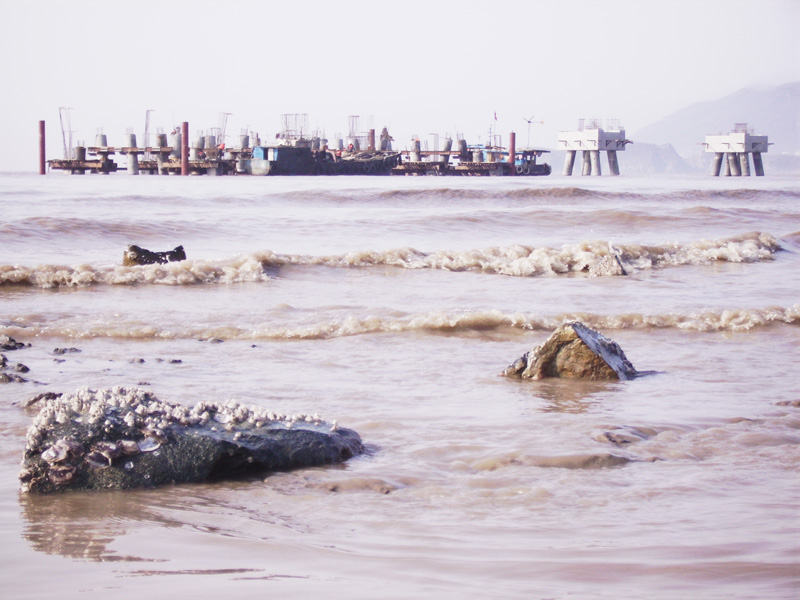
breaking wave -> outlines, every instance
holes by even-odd
[[[410,269],[439,269],[453,271],[471,271],[524,277],[585,272],[595,275],[604,275],[603,263],[610,258],[618,257],[628,272],[665,266],[698,265],[722,261],[742,263],[769,260],[782,248],[776,237],[766,233],[752,232],[740,236],[712,241],[703,240],[687,244],[673,243],[658,246],[628,245],[613,246],[608,242],[587,242],[555,248],[518,245],[461,251],[441,251],[426,253],[410,248],[397,249],[386,251],[363,251],[331,256],[273,255],[268,261],[274,265],[321,265],[331,267],[393,266]]]
[[[352,316],[303,325],[267,324],[247,328],[228,325],[178,325],[171,327],[144,324],[139,321],[81,325],[49,325],[28,323],[24,326],[12,326],[0,327],[0,333],[12,336],[52,336],[82,339],[101,338],[124,339],[212,339],[254,341],[265,340],[315,340],[374,334],[418,332],[465,336],[495,332],[502,333],[517,330],[552,331],[563,323],[578,320],[590,327],[600,330],[636,330],[669,329],[703,332],[744,332],[777,324],[800,325],[800,303],[789,307],[707,310],[695,312],[646,315],[638,313],[603,315],[580,312],[571,312],[548,316],[518,313],[506,313],[498,310],[434,312],[422,314],[386,317],[374,316]]]
[[[0,265],[0,285],[27,285],[44,288],[67,287],[78,287],[102,284],[109,285],[156,284],[165,285],[184,285],[217,283],[226,284],[243,282],[264,281],[269,279],[260,255],[246,255],[233,260],[219,263],[200,260],[190,260],[157,265],[100,267],[85,264],[73,266],[53,265],[41,265],[34,267]]]
[[[334,268],[361,268],[377,266],[389,266],[407,269],[438,269],[450,271],[468,271],[523,277],[583,273],[593,276],[620,274],[615,268],[618,263],[629,274],[644,270],[670,266],[701,265],[719,262],[749,263],[770,260],[782,247],[778,239],[768,233],[752,232],[718,240],[704,240],[688,243],[670,243],[654,246],[630,244],[614,246],[608,242],[583,242],[555,248],[517,245],[469,250],[424,252],[411,248],[402,248],[383,251],[365,250],[326,256],[280,254],[269,251],[245,255],[225,261],[190,260],[162,265],[126,267],[97,267],[87,264],[75,266],[43,265],[32,267],[0,265],[0,285],[27,285],[46,288],[68,286],[153,284],[180,285],[266,281],[268,269],[284,266],[322,266]]]

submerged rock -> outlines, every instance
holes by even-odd
[[[16,382],[23,383],[27,381],[27,379],[13,373],[5,373],[6,369],[10,368],[19,373],[26,373],[31,370],[25,365],[21,363],[9,364],[7,358],[4,354],[0,354],[0,383],[7,383]]]
[[[164,402],[148,391],[121,388],[94,390],[84,388],[73,393],[38,398],[39,411],[28,431],[20,478],[23,492],[47,493],[70,489],[127,489],[237,477],[251,473],[341,462],[364,451],[361,440],[356,432],[322,420],[318,415],[279,415],[258,407],[248,407],[232,401],[225,403],[201,402],[193,407]]]
[[[558,329],[541,345],[526,353],[503,371],[503,375],[537,380],[547,377],[557,377],[579,379],[620,379],[625,380],[635,378],[638,374],[618,344],[579,322],[575,321],[563,325]]]
[[[617,254],[611,254],[601,258],[588,269],[590,276],[594,277],[611,276],[627,276],[628,274]]]
[[[7,335],[0,335],[0,350],[7,351],[20,349],[30,347],[30,344],[26,344],[21,342],[18,342],[13,338]]]

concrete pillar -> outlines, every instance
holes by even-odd
[[[742,175],[746,176],[750,176],[749,156],[747,152],[743,152],[738,155],[741,171]]]
[[[192,145],[190,149],[190,160],[195,161],[200,159],[200,153],[205,147],[205,136],[199,136],[193,140]]]
[[[753,152],[753,162],[755,174],[757,176],[764,176],[764,171],[761,153],[759,152]]]
[[[515,132],[510,132],[509,137],[509,149],[508,162],[510,165],[510,175],[516,175],[515,166],[516,140]]]
[[[715,153],[714,160],[712,166],[712,176],[719,176],[721,171],[722,161],[723,161],[724,153],[718,153]]]
[[[592,170],[591,169],[591,165],[590,152],[585,150],[582,153],[582,162],[583,160],[582,169],[582,175],[585,176],[591,175]]]
[[[467,141],[465,139],[461,139],[459,142],[460,158],[459,156],[461,162],[469,162],[470,158]]]
[[[420,162],[421,158],[421,144],[420,140],[413,140],[413,149],[410,155],[410,162]]]
[[[590,150],[591,170],[591,175],[596,176],[601,176],[600,150]]]
[[[607,158],[611,175],[617,176],[620,175],[617,153],[617,150],[608,150],[607,153]]]
[[[724,166],[723,175],[726,177],[731,176],[730,162],[727,158],[723,157],[723,162]]]
[[[727,155],[729,168],[730,170],[730,175],[735,176],[741,176],[740,166],[737,154],[729,152]]]
[[[478,163],[483,162],[483,151],[479,149],[474,149],[472,155],[472,162],[474,162]]]
[[[450,151],[452,150],[452,146],[453,142],[452,138],[445,138],[444,142],[444,146],[443,150],[444,154],[442,154],[440,158],[440,162],[444,165],[448,164],[450,156]]]
[[[368,151],[375,151],[376,147],[375,140],[375,129],[370,129],[368,133]]]
[[[45,137],[45,121],[40,119],[39,124],[39,171],[40,175],[46,175],[46,156],[45,152],[46,148]]]
[[[164,165],[165,161],[165,152],[157,152],[155,153],[158,172],[160,175],[165,173],[165,169]],[[167,148],[167,135],[164,133],[157,133],[155,140],[155,147],[160,149]]]
[[[135,152],[128,152],[126,157],[127,159],[127,173],[131,175],[139,175],[139,169],[138,154]],[[137,143],[135,134],[126,134],[124,144],[124,148],[137,148]]]
[[[188,122],[182,122],[181,131],[181,176],[189,176],[189,160],[188,137]]]
[[[573,171],[575,160],[576,154],[576,150],[568,150],[566,153],[563,175],[567,176],[571,176]]]
[[[173,159],[180,161],[181,157],[182,141],[182,135],[179,131],[178,133],[173,132],[172,136],[171,145],[172,150],[169,156]]]

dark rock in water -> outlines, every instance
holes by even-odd
[[[364,451],[361,440],[356,432],[322,420],[318,415],[278,415],[259,407],[248,407],[232,401],[225,403],[203,402],[191,407],[169,403],[144,390],[117,388],[94,391],[85,388],[72,393],[38,399],[39,412],[28,432],[20,477],[23,491],[45,493],[73,489],[127,489],[237,477],[251,473],[341,462]]]
[[[649,428],[631,427],[614,427],[609,431],[598,432],[594,437],[596,441],[612,443],[617,446],[625,446],[643,441],[657,434],[657,431]]]
[[[20,349],[30,347],[30,344],[18,342],[9,336],[7,335],[0,335],[0,350],[8,351]]]
[[[165,264],[168,262],[174,262],[186,260],[186,255],[183,246],[179,246],[170,251],[162,251],[156,252],[145,249],[135,245],[129,245],[124,252],[123,257],[123,265],[128,266],[158,264]]]
[[[82,351],[79,349],[74,347],[70,347],[68,348],[56,348],[53,350],[53,354],[56,355],[62,355],[72,353],[79,353]]]
[[[0,373],[0,384],[16,382],[21,383],[27,382],[27,379],[15,374]]]
[[[547,377],[555,377],[585,379],[632,379],[638,374],[618,344],[579,322],[575,321],[561,326],[541,345],[526,353],[503,371],[503,375],[537,380]]]
[[[13,365],[9,364],[6,356],[0,353],[0,370],[4,371],[9,367],[18,373],[26,373],[31,370],[25,365],[21,363],[17,363]],[[17,382],[22,383],[27,381],[26,379],[18,375],[11,373],[0,372],[0,384],[5,383]]]

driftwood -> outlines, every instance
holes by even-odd
[[[178,246],[171,251],[156,252],[145,249],[135,245],[129,245],[123,253],[123,265],[128,266],[158,264],[164,264],[168,262],[174,262],[186,260],[186,255],[183,246]]]

